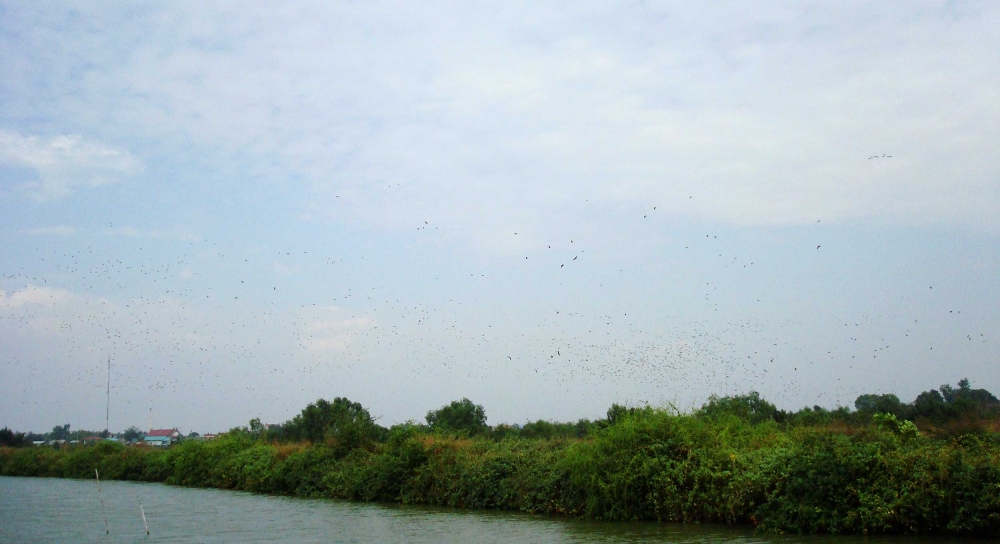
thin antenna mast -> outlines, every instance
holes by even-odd
[[[110,399],[110,376],[111,360],[110,355],[108,359],[107,374],[107,393],[106,416],[106,426],[105,430],[110,434],[109,421]]]

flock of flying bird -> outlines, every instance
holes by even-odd
[[[863,315],[854,319],[838,337],[859,347],[846,351],[841,340],[823,354],[802,338],[813,323],[752,317],[731,310],[731,293],[740,288],[759,259],[720,251],[717,234],[678,243],[686,250],[696,249],[717,268],[698,306],[658,307],[655,300],[643,300],[645,307],[630,312],[634,299],[603,301],[597,296],[607,283],[612,298],[637,278],[621,266],[618,276],[589,277],[585,269],[572,286],[538,268],[552,266],[559,275],[601,256],[574,238],[544,245],[537,254],[525,255],[518,277],[492,278],[481,272],[443,273],[423,286],[430,296],[418,296],[398,285],[380,285],[372,259],[363,264],[363,256],[322,256],[321,250],[243,251],[204,241],[125,251],[89,247],[55,255],[36,247],[34,261],[0,277],[0,337],[10,346],[14,337],[32,336],[46,345],[4,351],[0,372],[18,379],[7,386],[25,411],[51,403],[63,410],[80,410],[79,402],[98,403],[105,397],[106,357],[113,357],[112,392],[120,418],[157,406],[158,418],[169,419],[171,410],[195,414],[236,402],[270,410],[271,419],[288,418],[315,398],[348,395],[337,386],[351,380],[392,383],[478,383],[481,389],[504,389],[535,381],[555,396],[605,398],[612,389],[620,401],[695,402],[686,392],[739,393],[760,385],[771,388],[772,401],[801,399],[803,382],[794,375],[809,366],[816,402],[836,403],[857,390],[857,378],[871,372],[872,361],[897,345],[915,341],[908,329],[887,340],[885,323],[899,321],[899,316]],[[557,282],[556,296],[527,306],[490,290],[530,288],[546,281]],[[304,292],[296,273],[331,278],[322,292]],[[984,343],[997,340],[980,332],[962,336]],[[636,287],[640,300],[655,295]],[[648,219],[659,207],[651,206],[641,217]],[[433,226],[425,220],[418,231]]]

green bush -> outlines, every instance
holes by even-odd
[[[576,424],[537,423],[469,437],[467,433],[445,434],[417,424],[398,425],[347,449],[342,439],[290,444],[265,442],[268,435],[236,430],[211,441],[187,441],[164,450],[107,443],[82,447],[0,447],[0,475],[92,478],[96,467],[103,478],[156,481],[172,484],[302,496],[512,510],[610,520],[749,523],[763,531],[810,533],[934,533],[1000,536],[1000,435],[983,424],[974,432],[920,433],[914,423],[889,412],[876,412],[851,421],[842,410],[830,412],[816,408],[774,417],[769,405],[751,396],[715,400],[694,415],[647,407],[610,409],[607,422],[587,423],[579,438]],[[351,421],[340,420],[341,437],[350,436]]]

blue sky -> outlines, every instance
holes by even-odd
[[[1000,8],[988,2],[797,4],[697,7],[673,3],[480,5],[107,3],[0,3],[0,425],[37,432],[68,421],[75,428],[103,428],[107,357],[112,359],[110,428],[152,424],[202,432],[223,430],[251,419],[282,422],[319,397],[349,396],[389,423],[422,418],[426,411],[465,396],[485,406],[491,423],[601,417],[612,402],[698,407],[709,395],[758,391],[782,407],[850,405],[861,392],[894,392],[907,401],[923,390],[968,377],[975,386],[1000,392],[1000,171],[995,142],[1000,141]]]

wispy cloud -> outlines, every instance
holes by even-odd
[[[600,222],[604,231],[619,218],[581,207],[587,199],[616,209],[657,205],[662,212],[742,225],[783,225],[870,219],[905,223],[964,222],[995,227],[1000,201],[976,195],[997,194],[1000,174],[990,146],[1000,138],[1000,67],[981,60],[997,56],[992,31],[1000,21],[1000,9],[986,4],[975,9],[823,6],[762,4],[751,12],[708,6],[680,8],[642,4],[569,10],[536,4],[527,18],[521,8],[390,8],[373,4],[292,6],[278,13],[266,8],[217,6],[193,11],[177,3],[150,8],[131,22],[93,16],[115,27],[116,42],[93,44],[82,34],[64,42],[90,45],[95,64],[87,87],[76,87],[88,111],[73,111],[71,104],[58,113],[81,119],[98,107],[111,130],[132,131],[197,144],[232,157],[263,175],[295,173],[313,189],[312,211],[378,228],[407,229],[429,218],[479,242],[515,223],[551,234]],[[128,154],[67,137],[44,140],[6,136],[26,163],[107,164],[103,176],[69,176],[51,166],[33,191],[42,196],[64,194],[78,178],[101,183],[137,167]],[[169,35],[154,31],[167,19],[172,24]],[[128,109],[106,99],[126,96]]]
[[[367,316],[354,316],[343,318],[335,317],[345,311],[335,307],[328,307],[310,313],[314,318],[305,323],[301,337],[301,346],[311,352],[322,352],[343,350],[350,346],[355,336],[376,326],[375,320]]]
[[[33,285],[29,285],[21,289],[9,293],[0,289],[0,309],[15,309],[28,306],[55,306],[70,299],[71,293],[63,289],[44,287],[40,287]]]
[[[141,163],[128,152],[112,148],[99,142],[88,141],[77,135],[62,135],[50,137],[26,136],[0,130],[0,162],[33,169],[37,174],[37,180],[22,183],[14,188],[38,202],[68,196],[76,187],[93,187],[121,181],[141,170]]]

